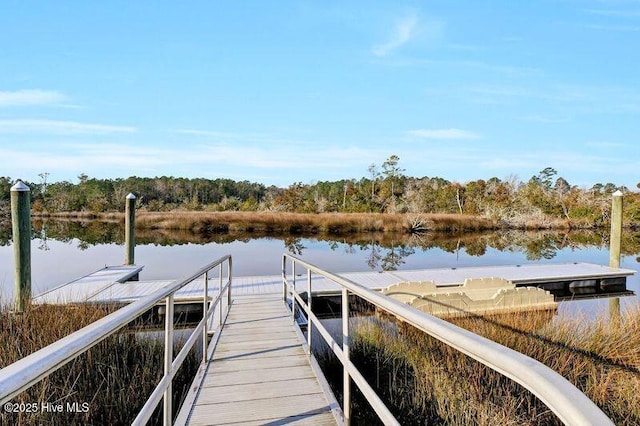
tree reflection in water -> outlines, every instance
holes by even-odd
[[[353,233],[337,235],[317,234],[292,236],[269,233],[233,233],[227,232],[202,234],[188,229],[137,229],[136,238],[138,245],[154,245],[169,246],[187,244],[220,244],[264,238],[282,240],[285,249],[296,255],[302,255],[307,248],[306,244],[316,241],[323,242],[333,251],[343,250],[346,254],[363,253],[367,268],[378,271],[395,270],[405,263],[407,258],[415,254],[417,250],[425,251],[436,248],[448,253],[460,253],[464,251],[468,256],[481,257],[490,249],[502,252],[521,253],[529,260],[554,259],[561,250],[592,248],[608,250],[608,233],[605,229],[594,231],[532,231],[512,230],[475,233],[453,233],[447,232],[414,234],[384,233]],[[81,251],[97,244],[124,244],[124,224],[118,221],[33,220],[33,239],[38,240],[38,250],[49,250],[49,241],[76,242]],[[622,241],[622,254],[633,258],[640,262],[640,231],[624,230]],[[0,246],[11,245],[11,226],[5,223],[0,229]]]

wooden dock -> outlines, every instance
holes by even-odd
[[[279,425],[337,425],[334,413],[339,411],[338,403],[323,392],[324,377],[318,378],[303,347],[300,333],[293,324],[290,313],[285,306],[280,295],[263,297],[235,297],[226,323],[217,341],[213,358],[204,368],[185,403],[176,423],[194,425],[256,425],[260,424]]]

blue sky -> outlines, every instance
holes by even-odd
[[[553,167],[572,184],[589,187],[598,182],[613,182],[633,189],[640,180],[640,0],[625,0],[357,2],[259,1],[149,2],[141,1],[0,1],[0,175],[39,181],[38,173],[50,172],[49,181],[76,180],[80,173],[102,178],[145,176],[223,177],[281,185],[366,176],[369,163],[380,164],[394,153],[409,176],[439,176],[457,182],[494,177],[526,180],[547,166]]]

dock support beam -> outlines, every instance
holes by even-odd
[[[609,266],[613,268],[620,268],[621,240],[622,228],[623,206],[623,193],[619,190],[612,194],[611,224],[610,239],[610,255]],[[617,297],[609,299],[610,318],[615,319],[620,318],[620,299]]]
[[[30,302],[31,294],[31,224],[30,201],[30,188],[19,179],[10,189],[11,197],[12,235],[14,248],[15,268],[15,312],[23,312],[26,303]]]
[[[130,192],[126,197],[125,210],[125,245],[126,249],[125,260],[125,265],[135,265],[135,254],[134,256],[135,248],[135,210],[136,196]]]

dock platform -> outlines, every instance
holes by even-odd
[[[137,276],[144,266],[128,265],[122,265],[120,266],[108,266],[92,273],[44,292],[33,298],[33,302],[39,304],[47,303],[52,304],[70,303],[85,302],[113,285],[127,283],[129,286],[129,280]]]
[[[370,289],[379,291],[399,282],[418,281],[433,281],[438,286],[459,286],[468,278],[500,278],[511,281],[517,286],[538,286],[553,291],[568,291],[571,285],[596,287],[596,293],[626,293],[626,277],[636,273],[632,270],[587,263],[558,263],[556,264],[535,264],[504,266],[492,266],[385,271],[381,272],[373,271],[340,273],[341,276]],[[34,297],[33,302],[38,303],[65,304],[70,303],[129,303],[152,293],[162,287],[172,284],[174,280],[144,281],[125,281],[130,277],[135,275],[143,268],[139,266],[116,266],[103,269]],[[239,296],[273,294],[282,294],[282,275],[264,275],[262,276],[233,276],[233,294]],[[202,299],[202,283],[194,281],[175,293],[175,302],[179,304],[200,303]],[[339,294],[340,289],[336,284],[320,276],[314,276],[313,281],[313,294],[319,296],[327,296]],[[211,278],[208,288],[209,297],[216,297],[219,288],[217,278]],[[306,277],[296,277],[301,286],[306,285]]]
[[[205,367],[198,384],[188,396],[175,424],[202,425],[240,425],[268,424],[273,425],[337,425],[336,419],[333,412],[340,409],[336,400],[329,400],[322,388],[323,378],[318,378],[302,345],[301,334],[296,329],[281,296],[235,297],[226,323],[216,344],[213,358]]]

